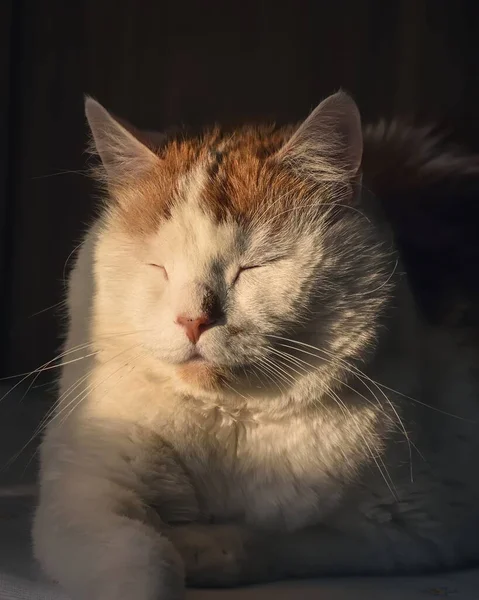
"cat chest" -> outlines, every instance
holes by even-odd
[[[225,521],[238,520],[264,528],[296,529],[317,520],[335,501],[338,495],[337,485],[328,474],[321,454],[318,450],[314,432],[307,428],[297,428],[289,427],[283,430],[273,427],[244,429],[232,439],[226,430],[215,435],[215,440],[209,440],[212,450],[203,457],[207,460],[197,460],[191,471],[201,511],[210,521]]]

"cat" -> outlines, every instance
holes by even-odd
[[[58,401],[41,446],[40,498],[33,525],[34,553],[48,575],[60,583],[75,600],[174,600],[185,597],[185,586],[229,586],[319,575],[417,572],[467,565],[479,559],[479,483],[473,467],[479,456],[477,346],[472,329],[449,322],[439,324],[425,318],[410,278],[400,222],[388,202],[398,188],[405,203],[422,182],[441,186],[444,178],[478,176],[478,158],[447,151],[429,132],[384,124],[363,128],[357,105],[341,90],[323,101],[300,126],[244,127],[227,134],[217,127],[196,138],[152,139],[115,118],[92,98],[86,98],[86,113],[99,163],[94,174],[104,190],[104,204],[83,242],[70,278],[68,296],[69,322]]]

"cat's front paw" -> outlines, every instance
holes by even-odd
[[[184,561],[187,585],[196,586],[231,586],[246,582],[246,567],[248,560],[246,545],[248,536],[245,530],[238,526],[232,525],[213,525],[190,524],[172,527],[167,534]]]

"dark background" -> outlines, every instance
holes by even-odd
[[[83,113],[83,93],[93,95],[115,113],[141,126],[156,130],[181,123],[196,128],[216,121],[228,123],[274,119],[280,122],[303,118],[322,98],[342,86],[354,95],[367,122],[381,116],[404,115],[428,121],[438,120],[454,128],[459,139],[471,148],[479,148],[479,0],[331,0],[223,1],[83,0],[0,0],[0,286],[0,376],[31,370],[53,358],[58,347],[58,310],[50,307],[62,300],[67,259],[79,241],[93,211],[92,185],[84,174],[86,130]]]

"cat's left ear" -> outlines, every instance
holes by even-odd
[[[135,179],[143,173],[159,165],[160,159],[146,144],[141,141],[139,133],[132,127],[121,123],[110,114],[104,107],[91,97],[86,97],[85,102],[85,112],[91,131],[93,140],[93,146],[101,160],[108,184],[114,186],[121,185]]]
[[[363,146],[362,130],[360,114],[356,104],[352,98],[343,91],[339,91],[319,104],[309,116],[299,127],[279,153],[279,158],[293,161],[300,171],[319,180],[329,181],[334,180],[356,179],[361,165]]]

